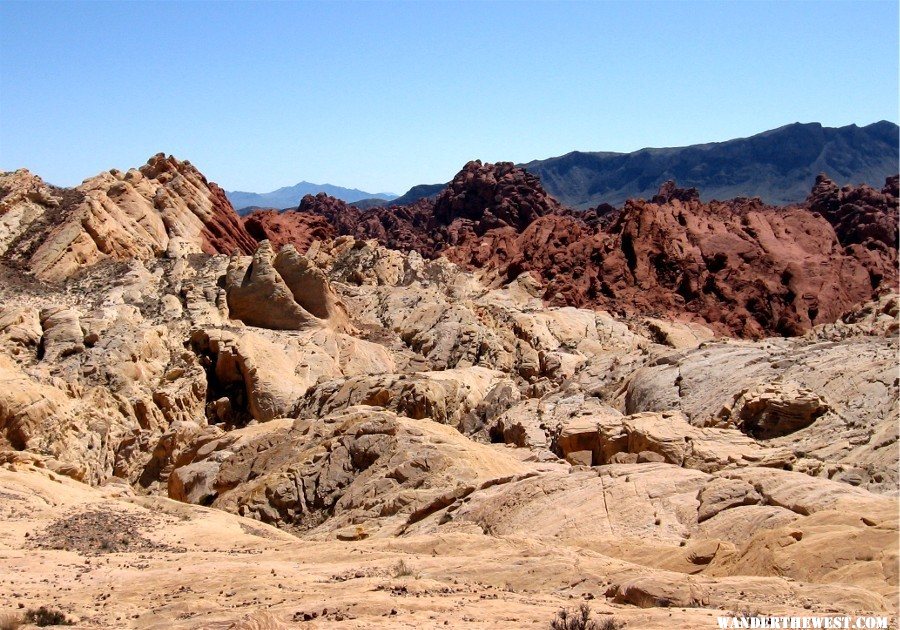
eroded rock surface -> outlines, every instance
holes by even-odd
[[[348,320],[345,308],[333,290],[323,272],[306,258],[298,254],[292,245],[286,245],[276,256],[270,241],[262,241],[251,260],[235,256],[229,265],[225,281],[226,295],[230,316],[252,326],[282,330],[300,330],[318,326],[328,326],[337,330],[344,330]]]
[[[667,181],[650,201],[632,200],[619,210],[604,208],[580,214],[563,208],[544,192],[538,179],[508,163],[484,164],[477,161],[467,164],[433,203],[425,200],[408,207],[360,210],[323,194],[305,197],[297,211],[264,219],[272,228],[263,228],[260,219],[250,221],[261,237],[295,241],[302,252],[311,245],[313,235],[351,235],[358,239],[375,239],[384,246],[405,251],[415,250],[428,259],[442,255],[468,269],[480,271],[489,286],[503,286],[527,271],[537,281],[542,299],[551,304],[599,308],[707,326],[715,333],[757,338],[772,334],[797,336],[820,324],[836,322],[843,313],[897,286],[897,190],[894,178],[880,192],[868,187],[838,189],[829,179],[820,176],[805,207],[776,208],[748,198],[702,203],[696,190],[681,189]],[[685,331],[671,339],[683,344]]]
[[[165,254],[253,252],[255,240],[247,233],[221,188],[210,182],[189,162],[157,153],[143,167],[122,172],[114,169],[88,179],[74,189],[52,189],[25,170],[0,175],[0,187],[5,193],[0,201],[2,257],[8,262],[32,272],[40,279],[58,281],[67,278],[84,266],[104,260],[147,259]]]
[[[558,608],[589,600],[597,613],[640,628],[701,627],[720,613],[751,608],[786,614],[898,614],[897,297],[870,280],[891,253],[868,219],[845,222],[859,194],[874,209],[892,194],[832,190],[821,180],[813,204],[838,197],[837,215],[765,207],[753,200],[700,204],[696,192],[666,185],[657,197],[583,219],[555,205],[528,175],[512,166],[471,163],[438,199],[401,212],[349,210],[325,197],[305,198],[298,213],[310,230],[255,243],[243,240],[214,190],[187,164],[159,156],[141,171],[104,174],[71,191],[57,190],[24,171],[4,175],[0,222],[0,417],[0,582],[0,615],[21,616],[20,607],[51,603],[90,625],[166,627],[288,627],[307,622],[378,627],[458,625],[461,611],[480,627],[546,626]],[[258,215],[260,235],[268,236],[291,215]],[[109,216],[96,242],[81,218]],[[804,335],[763,337],[774,330]]]

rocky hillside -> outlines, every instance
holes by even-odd
[[[386,247],[417,252],[429,258],[442,255],[470,270],[479,270],[490,285],[498,287],[528,271],[539,284],[544,300],[559,305],[603,307],[624,314],[640,314],[702,322],[720,332],[751,338],[768,334],[799,335],[816,324],[833,322],[845,311],[897,285],[897,195],[895,178],[880,191],[867,186],[839,188],[827,178],[820,178],[806,205],[778,208],[754,199],[702,203],[697,189],[681,189],[669,181],[648,201],[630,201],[618,210],[607,204],[583,213],[566,210],[545,192],[537,178],[508,163],[494,165],[471,161],[433,201],[421,200],[412,206],[360,210],[325,195],[304,198],[296,212],[260,212],[247,224],[257,237],[295,245],[302,251],[311,241],[308,225],[323,233],[375,239]]]
[[[221,188],[210,182],[189,162],[158,154],[140,168],[124,172],[112,170],[88,179],[74,189],[61,189],[49,186],[25,169],[0,175],[0,258],[8,265],[29,271],[42,280],[62,280],[85,266],[105,260],[150,259],[164,254],[240,252],[251,253],[257,242],[247,233]]]
[[[139,171],[103,174],[70,191],[49,188],[27,172],[6,173],[0,218],[11,234],[0,267],[0,468],[0,623],[56,618],[89,627],[246,628],[335,627],[547,627],[560,611],[586,604],[590,618],[620,628],[700,628],[719,615],[898,615],[898,571],[898,296],[886,287],[874,300],[871,271],[897,258],[885,240],[883,212],[896,212],[896,182],[881,191],[837,188],[820,179],[807,208],[772,208],[752,199],[704,205],[695,192],[666,185],[654,199],[584,217],[560,207],[528,174],[510,165],[469,164],[436,200],[397,210],[357,210],[324,195],[304,198],[297,213],[254,213],[242,224],[189,163],[158,156]],[[755,324],[744,336],[763,335],[766,310],[802,335],[738,340],[720,333]],[[94,243],[94,249],[45,248],[48,243]],[[411,245],[423,243],[445,256],[424,256]],[[96,217],[107,218],[102,240],[95,233]],[[581,294],[592,308],[571,306]]]
[[[888,177],[898,172],[898,147],[900,136],[897,125],[886,120],[860,128],[855,125],[837,128],[824,127],[818,123],[796,123],[749,137],[722,142],[674,148],[649,148],[629,153],[596,153],[575,151],[559,157],[533,161],[523,165],[529,171],[540,177],[545,188],[564,204],[578,208],[587,208],[601,203],[620,204],[629,199],[650,198],[664,181],[672,179],[684,185],[700,189],[705,200],[716,199],[723,200],[738,196],[757,196],[767,203],[778,205],[803,201],[815,176],[821,172],[827,172],[842,185],[865,183],[878,186]]]

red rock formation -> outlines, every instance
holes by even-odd
[[[341,200],[323,193],[319,193],[315,195],[307,194],[302,198],[296,212],[300,214],[309,214],[323,217],[342,235],[353,234],[359,221],[361,211]]]
[[[335,238],[338,234],[334,226],[323,216],[309,213],[291,212],[283,212],[276,210],[257,210],[244,217],[244,226],[249,234],[258,241],[269,240],[277,252],[286,244],[293,244],[298,252],[305,253],[314,240],[326,240]]]
[[[856,187],[848,186],[839,189],[837,185],[824,174],[820,174],[811,193],[807,199],[807,204],[810,210],[822,214],[834,227],[840,242],[845,245],[877,243],[896,250],[898,234],[898,175],[886,179],[885,186],[880,192],[865,184]]]
[[[315,195],[306,195],[301,201],[296,213],[288,212],[284,214],[288,220],[301,221],[299,214],[323,217],[332,225],[339,235],[351,235],[358,239],[375,239],[384,246],[403,251],[417,251],[428,257],[432,257],[436,255],[443,240],[440,236],[440,229],[433,221],[433,203],[425,198],[407,206],[380,207],[362,210],[322,193]]]
[[[756,337],[767,333],[798,334],[819,323],[834,321],[851,306],[871,298],[872,290],[864,264],[844,251],[827,222],[800,208],[775,209],[756,200],[703,204],[697,201],[664,204],[631,203],[611,230],[612,247],[603,262],[604,284],[600,294],[610,294],[607,303],[624,299],[642,310],[660,308],[672,315],[685,311],[738,335]]]
[[[390,248],[418,251],[427,258],[442,254],[469,269],[483,269],[500,285],[528,270],[545,285],[545,297],[550,303],[584,306],[705,322],[722,332],[751,338],[771,334],[800,334],[815,324],[834,321],[844,312],[897,282],[896,191],[887,187],[880,193],[868,187],[839,189],[820,178],[807,208],[774,208],[756,199],[741,198],[726,202],[701,203],[696,189],[682,189],[667,181],[651,201],[630,201],[619,211],[606,204],[582,213],[562,208],[540,188],[539,180],[508,163],[488,164],[470,161],[433,203],[424,200],[410,206],[361,210],[323,194],[305,196],[296,212],[286,212],[266,219],[247,217],[247,227],[257,238],[266,237],[278,245],[293,241],[302,252],[313,238],[328,238],[331,233],[376,240]]]
[[[724,332],[752,338],[768,334],[799,334],[818,323],[835,321],[844,311],[866,300],[885,282],[896,282],[897,270],[884,259],[867,259],[842,246],[827,220],[802,208],[775,208],[750,199],[702,204],[693,193],[665,187],[653,202],[629,202],[604,231],[593,227],[572,213],[556,213],[540,217],[520,232],[507,227],[488,231],[481,238],[463,225],[451,226],[452,247],[443,253],[462,265],[490,269],[501,282],[529,270],[546,285],[545,298],[555,304],[594,305],[613,310],[701,320]]]
[[[478,160],[467,163],[435,200],[434,216],[438,223],[448,225],[457,219],[467,219],[472,221],[477,233],[482,233],[488,229],[507,226],[521,230],[539,217],[559,210],[561,206],[551,197],[545,193],[538,178],[508,162],[493,164],[483,164]]]
[[[351,235],[360,239],[375,239],[384,246],[405,251],[415,250],[427,257],[437,256],[448,244],[455,244],[472,234],[479,235],[492,228],[510,227],[520,231],[538,217],[563,210],[555,200],[544,192],[537,178],[510,163],[488,164],[474,161],[468,163],[433,203],[425,198],[407,206],[380,207],[362,210],[322,193],[304,196],[296,212],[285,212],[277,219],[267,219],[268,230],[259,217],[251,213],[244,223],[257,239],[265,237],[277,244],[282,242],[273,227],[276,222],[281,226],[281,233],[287,235],[301,252],[311,238],[308,234],[311,225],[318,225],[312,217],[323,217],[339,235]]]
[[[362,212],[354,234],[357,238],[374,238],[387,247],[404,251],[417,251],[426,257],[437,257],[445,241],[444,233],[440,226],[435,225],[433,214],[433,201],[422,199],[408,206],[395,206],[376,208]]]
[[[209,182],[210,197],[214,210],[213,216],[205,222],[204,227],[201,233],[203,251],[210,254],[221,253],[232,253],[236,251],[244,253],[251,253],[256,246],[256,241],[245,229],[240,218],[228,200],[224,190],[215,183]]]
[[[687,189],[678,188],[674,180],[668,180],[661,185],[657,194],[651,200],[653,203],[662,204],[675,200],[683,202],[696,201],[700,200],[699,191],[694,187]]]
[[[140,167],[140,172],[146,177],[159,182],[172,189],[174,193],[185,199],[205,194],[211,206],[210,212],[195,203],[191,210],[202,220],[203,226],[200,233],[202,250],[208,254],[238,252],[246,254],[254,253],[257,244],[255,239],[248,234],[222,188],[213,182],[209,182],[203,174],[187,160],[180,161],[173,157],[160,153],[149,159],[146,165]]]

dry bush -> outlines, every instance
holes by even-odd
[[[42,606],[37,609],[29,609],[25,615],[25,622],[41,627],[52,626],[61,626],[74,625],[74,622],[68,620],[64,613],[49,608],[45,606]]]
[[[583,603],[575,610],[561,609],[556,616],[551,622],[550,626],[551,630],[620,630],[624,625],[612,617],[606,617],[601,621],[597,621],[591,618],[591,610],[589,604]]]
[[[416,576],[414,569],[402,559],[393,567],[393,575],[395,578],[411,576]]]

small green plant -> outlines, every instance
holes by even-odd
[[[25,622],[41,627],[54,626],[67,626],[74,625],[74,622],[68,620],[64,613],[49,608],[45,606],[42,606],[37,609],[29,609],[25,615]]]
[[[607,617],[601,621],[597,621],[591,618],[591,610],[589,604],[583,603],[576,609],[570,610],[565,608],[560,610],[551,622],[550,626],[551,630],[620,630],[624,625],[612,617]]]

